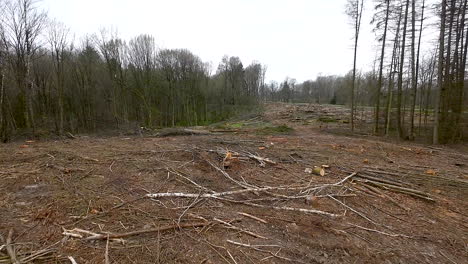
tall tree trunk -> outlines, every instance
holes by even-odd
[[[449,14],[448,27],[447,38],[447,42],[445,55],[444,82],[442,86],[441,93],[441,119],[441,125],[439,131],[439,136],[443,143],[447,143],[447,138],[451,137],[452,129],[450,122],[451,114],[449,110],[451,102],[450,101],[451,97],[450,94],[453,90],[452,79],[451,62],[452,56],[452,40],[453,26],[455,11],[455,2],[456,1],[452,0],[450,5]]]
[[[2,69],[0,72],[0,139],[4,142],[8,141],[8,137],[9,137],[8,133],[8,129],[7,124],[8,126],[7,118],[5,98],[5,93],[4,80],[5,76]]]
[[[457,136],[463,136],[463,132],[460,127],[461,116],[463,112],[464,90],[464,86],[466,63],[466,57],[467,41],[464,42],[467,36],[465,36],[466,14],[467,0],[460,2],[460,8],[461,12],[457,15],[459,16],[457,24],[457,34],[453,68],[454,74],[454,94],[452,94],[452,98],[456,100],[452,104],[453,121],[452,126],[454,130],[452,136],[451,140],[455,141]]]
[[[441,93],[443,85],[444,63],[445,34],[446,10],[446,0],[442,0],[442,8],[440,16],[440,21],[439,44],[438,68],[438,86],[436,90],[436,100],[434,110],[435,116],[435,120],[433,132],[433,144],[438,144],[439,142],[440,113],[440,109]]]
[[[385,54],[385,50],[387,31],[388,23],[390,8],[390,0],[386,0],[387,5],[386,6],[386,14],[385,18],[384,31],[382,40],[382,44],[380,61],[379,70],[379,74],[377,86],[376,103],[375,122],[375,126],[374,130],[376,134],[379,132],[379,127],[380,105],[380,98],[383,80],[383,66]]]
[[[400,9],[396,30],[395,38],[393,48],[389,78],[389,83],[387,99],[386,119],[385,124],[385,135],[388,135],[389,133],[391,122],[391,111],[393,99],[393,93],[395,73],[396,69],[398,66],[398,57],[399,53],[398,52],[400,48],[399,45],[400,32],[402,16],[401,10]]]
[[[357,54],[358,42],[360,27],[362,14],[363,6],[363,0],[360,3],[359,0],[358,0],[356,9],[357,13],[355,19],[355,35],[354,50],[353,71],[351,90],[351,130],[354,131],[355,124],[354,124],[355,102],[355,94],[354,96],[355,90],[356,74]]]
[[[417,88],[419,77],[419,73],[420,53],[421,41],[422,37],[423,25],[424,18],[425,4],[425,0],[422,0],[421,16],[420,23],[419,33],[417,50],[416,61],[416,78],[415,76],[416,84],[416,88]],[[420,134],[421,123],[422,113],[422,109],[423,95],[421,90],[421,93],[419,105],[420,110],[419,113],[419,119],[418,134]]]
[[[414,121],[416,101],[417,91],[417,86],[416,63],[416,46],[415,42],[416,36],[416,0],[412,0],[412,9],[411,22],[412,26],[411,27],[411,83],[412,87],[411,91],[411,95],[410,118],[410,128],[409,137],[412,141],[414,138]]]
[[[27,55],[26,68],[27,66],[25,82],[26,86],[26,101],[28,117],[28,123],[30,127],[32,130],[32,136],[34,137],[36,133],[36,128],[34,116],[33,100],[34,84],[31,78],[31,74],[30,55]]]
[[[407,26],[408,16],[408,12],[409,8],[410,0],[407,0],[406,3],[404,19],[403,28],[402,40],[401,51],[399,74],[398,82],[397,103],[397,127],[399,136],[402,140],[405,137],[404,126],[401,110],[402,95],[403,77],[404,62],[406,37]]]

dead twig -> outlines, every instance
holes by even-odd
[[[6,240],[5,245],[7,252],[11,260],[11,263],[15,264],[19,264],[20,263],[17,259],[14,248],[13,249],[12,243],[12,239],[14,231],[13,229],[10,229]]]
[[[202,227],[207,225],[211,223],[208,222],[201,222],[197,223],[184,224],[176,225],[177,224],[172,225],[158,228],[154,228],[134,231],[125,233],[115,234],[110,233],[104,234],[97,234],[84,238],[84,240],[94,240],[115,239],[119,239],[138,235],[150,233],[159,232],[176,229],[186,228],[193,227]]]
[[[312,209],[308,209],[291,207],[271,206],[256,204],[251,202],[243,201],[239,201],[223,198],[217,198],[220,200],[234,203],[238,203],[251,206],[253,207],[264,208],[282,211],[286,211],[299,212],[309,214],[316,214],[329,217],[340,217],[341,215],[331,213],[323,211]]]
[[[435,201],[429,194],[413,189],[397,186],[390,184],[377,182],[370,180],[363,180],[362,183],[365,184],[372,185],[376,187],[383,188],[381,189],[402,193],[431,202],[435,202]]]
[[[322,190],[326,188],[339,186],[344,184],[344,183],[352,178],[357,175],[357,172],[353,172],[355,173],[352,173],[338,182],[331,184],[325,184],[323,185],[310,188],[307,189],[301,192],[302,193],[310,194],[313,191],[318,191]]]
[[[189,210],[197,204],[203,200],[199,200],[199,198],[202,193],[200,193],[199,196],[194,199],[192,203],[188,206],[187,207],[182,213],[179,217],[177,223],[178,224],[179,224],[182,218],[188,210]]]
[[[235,264],[237,264],[236,260],[234,258],[230,252],[228,252],[230,251],[226,249],[226,250],[228,254]]]
[[[224,177],[225,176],[228,179],[241,187],[246,188],[254,188],[255,186],[249,184],[245,184],[234,179],[224,170],[220,168],[211,162],[212,161],[206,160],[206,162],[218,171],[222,173]]]
[[[252,219],[260,222],[265,224],[269,223],[267,221],[252,215],[242,212],[238,212],[238,214],[239,214]]]
[[[205,187],[200,185],[194,181],[187,177],[181,173],[171,168],[166,168],[167,171],[176,175],[183,178],[184,179],[188,181],[194,185],[198,188],[210,193],[214,193],[214,191],[209,189]]]
[[[279,251],[276,253],[274,253],[270,251],[259,248],[260,247],[265,247],[265,245],[254,245],[246,244],[230,240],[227,240],[225,241],[229,243],[238,246],[240,246],[248,248],[261,252],[269,254],[273,257],[284,260],[294,263],[306,263],[298,260],[294,260],[286,257],[280,256],[278,255]],[[272,245],[268,245],[266,246],[270,246]]]
[[[247,234],[256,238],[267,239],[266,237],[262,236],[247,230],[245,230],[241,228],[235,226],[230,223],[229,223],[217,218],[214,218],[213,220],[222,224],[225,225],[231,229],[233,229]]]
[[[105,253],[105,264],[110,264],[109,255],[109,234],[107,234],[106,248]]]
[[[330,195],[328,195],[329,198],[337,202],[346,208],[357,214],[368,221],[376,225],[380,225],[374,221],[363,214],[359,212],[351,207],[347,205]]]
[[[341,215],[339,215],[323,211],[312,209],[308,209],[288,207],[269,206],[257,204],[249,202],[243,201],[238,201],[230,199],[220,198],[223,196],[234,194],[242,193],[250,191],[251,192],[255,191],[255,189],[246,189],[248,190],[230,191],[221,193],[209,194],[205,194],[199,195],[201,194],[185,193],[163,193],[147,194],[146,197],[151,198],[175,197],[188,198],[198,198],[196,197],[205,198],[209,198],[236,203],[240,203],[254,207],[265,208],[288,211],[292,211],[304,213],[309,213],[322,215],[332,217],[337,217]]]
[[[90,214],[78,220],[73,222],[69,222],[61,223],[61,225],[75,225],[83,221],[88,220],[94,219],[100,217],[101,217],[107,214],[113,210],[117,209],[125,205],[141,200],[145,198],[145,196],[141,196],[131,200],[125,202],[125,201],[98,214]]]
[[[72,264],[78,264],[75,259],[71,256],[66,257],[69,259]]]
[[[374,229],[372,229],[364,227],[357,225],[356,224],[348,223],[350,225],[357,228],[371,232],[373,232],[388,236],[392,237],[396,237],[413,238],[411,237],[406,235],[400,234],[394,234],[388,233]]]

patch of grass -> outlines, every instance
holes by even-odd
[[[274,126],[264,127],[260,129],[257,130],[257,133],[260,134],[288,134],[294,131],[294,129],[288,126],[283,124],[284,125]]]
[[[232,130],[239,129],[243,128],[245,125],[244,123],[239,122],[237,123],[219,123],[212,126],[213,127],[216,129],[228,130]]]
[[[244,123],[235,123],[231,124],[227,124],[228,127],[235,129],[239,129],[243,127],[244,125]]]

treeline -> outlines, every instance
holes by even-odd
[[[72,34],[64,24],[48,19],[33,0],[7,0],[0,3],[0,137],[4,142],[20,132],[29,135],[54,132],[61,136],[64,132],[78,132],[128,128],[144,126],[149,127],[188,125],[200,125],[224,119],[235,112],[257,104],[265,93],[264,84],[266,67],[256,62],[245,67],[239,58],[224,56],[216,71],[212,73],[212,66],[186,49],[157,49],[154,38],[148,35],[140,35],[127,42],[111,31],[102,30],[99,34],[90,35],[79,42],[72,41]]]
[[[303,103],[324,104],[328,104],[349,105],[351,94],[350,88],[352,81],[352,72],[344,76],[333,75],[327,76],[319,76],[314,80],[308,80],[298,84],[295,79],[287,78],[282,83],[271,82],[266,85],[266,98],[275,101]],[[356,77],[357,83],[355,92],[356,100],[356,107],[361,106],[372,106],[375,99],[376,74],[374,72],[358,73]]]
[[[296,84],[288,79],[280,84],[270,84],[268,88],[275,87],[276,98],[280,100],[291,100],[311,102],[349,104],[352,109],[350,118],[351,129],[354,129],[354,114],[358,106],[374,106],[374,118],[373,131],[380,135],[387,135],[395,131],[399,138],[412,140],[419,136],[429,138],[434,143],[447,143],[457,141],[467,136],[468,125],[466,71],[468,39],[468,30],[466,13],[468,0],[441,0],[435,5],[428,5],[427,0],[374,0],[373,19],[372,21],[377,38],[378,54],[371,72],[361,73],[356,67],[356,62],[359,58],[359,48],[358,44],[362,13],[366,11],[363,0],[348,0],[347,10],[354,33],[354,67],[347,76],[322,76],[313,81]],[[423,34],[438,31],[438,39],[423,43]]]

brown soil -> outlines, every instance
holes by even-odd
[[[273,129],[267,133],[255,126],[246,126],[211,135],[159,137],[141,136],[99,138],[82,136],[72,140],[23,142],[0,145],[0,234],[6,239],[10,230],[14,230],[11,243],[18,259],[31,258],[33,263],[71,263],[68,257],[73,257],[77,263],[104,263],[107,254],[109,263],[466,263],[468,253],[468,145],[446,146],[428,146],[405,142],[397,142],[365,135],[355,136],[337,135],[347,127],[345,109],[332,106],[269,104],[263,115],[245,122],[268,122],[274,125],[286,125],[295,129],[291,132],[275,134]],[[428,194],[435,202],[398,192],[370,187],[355,178],[334,187],[324,187],[299,198],[295,196],[308,188],[338,182],[354,172],[400,183],[409,188]],[[63,231],[78,228],[105,235],[168,227],[172,228],[123,237],[124,241],[88,240],[64,235]],[[224,200],[199,197],[205,193],[199,186],[217,192],[241,190],[242,186],[293,186],[297,188],[251,192],[222,196]],[[255,154],[275,161],[276,165],[267,162],[262,168],[257,160],[233,157],[223,162],[225,151]],[[145,198],[145,194],[167,192],[198,194],[196,198]],[[335,217],[309,212],[274,210],[272,206],[311,209],[340,215]],[[306,173],[305,169],[328,164],[325,177]],[[0,241],[0,263],[11,263],[6,249]],[[217,169],[226,166],[225,172],[237,182],[231,181]],[[43,252],[36,258],[31,254]],[[198,223],[203,226],[186,227]],[[238,213],[245,213],[258,219]]]

